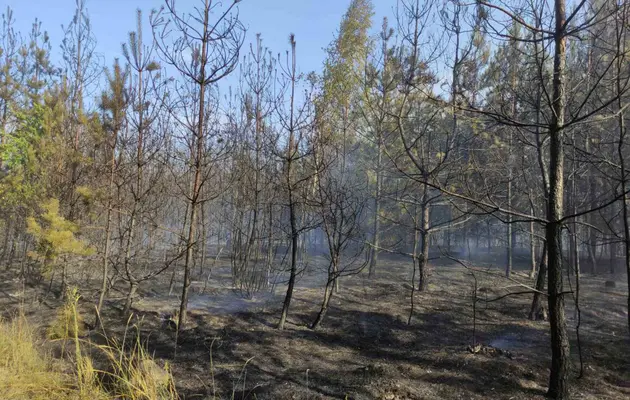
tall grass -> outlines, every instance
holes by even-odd
[[[22,314],[10,321],[0,321],[0,399],[15,400],[88,400],[174,400],[179,398],[168,366],[161,367],[152,359],[141,342],[138,333],[134,335],[130,346],[126,343],[128,335],[127,330],[121,342],[106,338],[106,344],[96,344],[81,338],[82,330],[82,320],[77,307],[79,296],[76,290],[69,290],[66,302],[57,319],[48,330],[49,337],[62,342],[62,354],[65,353],[65,342],[75,345],[73,356],[65,360],[54,359],[49,352],[44,351],[34,329]],[[85,349],[96,350],[91,353],[98,356],[102,369],[96,368],[93,358],[87,355]]]
[[[141,342],[137,333],[132,341],[129,351],[123,351],[127,346],[127,331],[121,343],[113,339],[108,339],[106,345],[93,345],[105,356],[107,363],[110,367],[110,371],[106,373],[109,377],[111,382],[109,386],[110,392],[118,398],[137,400],[163,400],[178,399],[178,397],[168,363],[164,367],[160,367],[151,357]]]
[[[26,399],[40,400],[53,399],[72,399],[79,398],[73,386],[73,377],[62,369],[48,354],[40,352],[36,343],[35,332],[22,315],[9,322],[5,321],[0,321],[0,398],[17,400]]]

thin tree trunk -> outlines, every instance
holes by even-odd
[[[426,290],[428,285],[428,273],[427,275],[429,252],[430,207],[427,202],[428,192],[426,185],[425,186],[423,200],[421,207],[421,211],[420,250],[420,254],[418,260],[418,291],[422,292]]]
[[[546,234],[548,253],[548,298],[552,360],[551,363],[548,396],[558,400],[569,399],[569,389],[568,384],[570,347],[566,323],[563,283],[562,226],[564,191],[564,154],[563,131],[566,97],[565,90],[566,49],[566,19],[565,0],[555,0],[555,35],[553,79],[553,99],[552,106],[553,110],[549,130],[550,145],[549,180],[549,196],[547,217]]]
[[[508,172],[507,195],[507,206],[508,210],[512,210],[513,204],[513,181],[514,177],[513,168],[513,129],[508,127],[509,131],[508,140],[508,157],[507,164]],[[506,277],[510,278],[513,267],[514,229],[512,223],[512,214],[507,214],[507,254]],[[516,93],[517,71],[516,64],[518,60],[515,48],[516,44],[515,39],[512,38],[510,48],[510,71],[511,91]],[[516,119],[517,101],[516,96],[512,94],[511,111],[512,118]]]
[[[335,293],[339,293],[340,291],[340,285],[341,277],[337,277],[334,281],[334,289]],[[339,276],[339,272],[336,265],[335,266],[334,274]]]
[[[44,297],[49,297],[47,296],[51,293],[55,275],[55,271],[53,268],[53,272],[52,270],[51,275],[46,293]],[[44,264],[44,270],[48,270],[50,266],[49,262],[45,261]]]
[[[133,300],[137,291],[137,283],[135,282],[130,282],[128,292],[126,298],[125,304],[123,310],[123,316],[129,316]]]
[[[311,325],[311,329],[315,330],[320,326],[321,322],[325,316],[329,307],[329,303],[334,291],[332,289],[334,286],[334,281],[337,278],[333,278],[333,282],[328,281],[325,288],[324,298],[322,304],[318,313],[314,321]]]
[[[15,257],[17,244],[19,241],[19,231],[16,229],[13,233],[11,240],[10,248],[8,257],[7,261],[7,265],[10,266],[13,264]]]
[[[278,326],[278,330],[283,330],[285,325],[289,310],[297,274],[297,260],[298,238],[298,231],[297,229],[295,204],[293,199],[292,190],[289,190],[289,199],[291,234],[291,260],[289,281],[284,301],[280,320]]]
[[[173,268],[173,269],[169,283],[169,287],[168,296],[170,297],[172,294],[174,289],[176,273],[176,268]]]
[[[506,231],[507,249],[506,269],[505,273],[508,278],[511,276],[513,265],[513,233],[512,218],[511,214],[508,214],[507,217]],[[511,166],[508,166],[509,170],[508,174],[507,195],[507,204],[508,210],[512,210],[512,175]],[[511,137],[509,141],[510,153],[509,157],[511,158]]]
[[[190,272],[193,261],[193,248],[196,240],[197,214],[201,191],[201,180],[204,145],[204,127],[205,107],[206,73],[208,37],[210,5],[208,0],[206,0],[204,10],[203,33],[201,41],[201,51],[199,71],[199,102],[197,128],[195,141],[196,149],[196,154],[194,158],[194,176],[192,184],[192,194],[190,202],[190,216],[184,270],[184,277],[177,329],[177,337],[185,325],[187,320],[188,293],[191,281],[190,278]]]
[[[587,229],[589,234],[587,248],[588,248],[589,264],[589,271],[592,275],[596,273],[596,267],[597,233],[593,226],[596,226],[597,220],[597,213],[592,213],[588,216],[591,227],[590,225]],[[593,173],[590,168],[587,171],[587,179],[589,190],[589,201],[590,207],[596,207],[596,202],[595,195],[597,188],[596,181],[592,175]],[[590,152],[590,138],[587,138],[586,143],[586,152]]]
[[[414,214],[413,218],[414,224],[414,230],[412,250],[412,264],[413,268],[412,271],[411,283],[410,306],[410,310],[407,322],[407,325],[410,325],[412,320],[415,304],[415,294],[416,284],[415,280],[416,276],[416,268],[418,261],[417,253],[418,249],[418,244],[420,231],[420,227],[418,223],[419,216],[417,210],[417,206],[414,206]]]
[[[579,279],[580,272],[579,235],[579,230],[578,219],[577,217],[572,220],[572,228],[570,232],[570,253],[571,251],[570,260],[571,260],[569,272],[575,272],[577,275],[577,279]],[[576,215],[577,212],[577,197],[576,172],[579,168],[578,162],[578,158],[576,154],[576,146],[573,146],[573,150],[572,159],[573,157],[571,176],[572,176],[571,183],[571,212]],[[573,131],[572,143],[575,143],[575,134]]]
[[[487,231],[487,253],[490,254],[492,245],[491,228],[491,224],[489,220],[489,218],[486,223]]]
[[[271,271],[275,253],[274,251],[273,220],[273,204],[270,202],[268,206],[268,230],[266,263],[264,275],[264,280],[262,283],[261,287],[267,287],[270,283]]]
[[[10,237],[11,237],[13,225],[13,220],[10,216],[7,223],[7,227],[5,230],[5,234],[3,246],[2,253],[1,257],[3,262],[6,262],[9,248]],[[5,265],[5,269],[8,270],[10,269],[10,264],[7,262]]]
[[[111,151],[109,186],[105,232],[105,246],[102,263],[102,277],[100,293],[96,309],[96,319],[95,328],[98,324],[101,310],[107,290],[107,280],[109,272],[108,266],[111,243],[112,208],[112,194],[114,190],[114,182],[116,167],[116,154],[115,150],[118,136],[117,131],[114,131],[114,138]]]
[[[617,59],[617,67],[616,90],[617,94],[619,141],[617,149],[620,161],[621,175],[621,187],[623,195],[621,201],[623,219],[624,255],[624,260],[627,276],[628,286],[630,289],[630,229],[629,214],[630,200],[628,194],[628,177],[625,162],[625,155],[626,149],[624,148],[626,136],[625,115],[622,95],[623,87],[623,79],[622,74],[624,62],[627,63],[622,56]],[[624,54],[626,42],[624,27],[621,32],[619,22],[617,22],[617,51]],[[630,292],[627,300],[628,310],[628,328],[630,334]],[[627,16],[627,5],[623,5],[623,17]],[[614,273],[614,260],[611,256],[611,269]],[[628,21],[624,17],[623,22]]]
[[[627,182],[626,171],[623,165],[625,161],[622,161],[622,189],[624,194],[622,199],[623,211],[624,240],[624,261],[626,269],[628,283],[628,287],[630,287],[630,225],[628,221],[629,215],[628,209],[629,207],[629,201],[627,193]],[[628,327],[630,333],[630,293],[628,296]],[[621,140],[620,142],[620,148],[621,146]]]
[[[535,288],[537,292],[534,293],[529,315],[529,320],[539,320],[546,319],[547,314],[544,308],[541,297],[544,292],[547,272],[547,247],[546,242],[544,240],[539,263],[538,272]]]
[[[23,245],[22,256],[20,262],[20,279],[22,280],[22,284],[23,286],[26,279],[26,261],[28,257],[28,253],[29,241],[28,237],[24,239]]]
[[[611,275],[616,274],[616,266],[617,246],[616,237],[613,237],[609,246],[609,271]],[[599,262],[603,259],[604,247],[602,246],[600,250],[600,256],[597,258]],[[593,273],[597,273],[597,269],[594,270]],[[623,215],[623,210],[622,213]]]
[[[197,212],[199,196],[199,191],[201,184],[201,160],[203,148],[203,142],[202,131],[203,127],[200,123],[199,132],[197,139],[197,154],[195,164],[195,170],[193,184],[192,197],[190,203],[190,209],[189,226],[186,245],[186,252],[184,270],[184,274],[178,324],[178,334],[186,323],[187,319],[188,291],[191,283],[190,272],[193,262],[195,239],[196,241]],[[203,113],[203,109],[200,105],[200,112]]]
[[[108,267],[108,261],[110,249],[111,235],[111,206],[108,206],[107,217],[105,233],[105,247],[103,256],[102,267],[102,274],[101,287],[98,301],[96,309],[96,320],[95,327],[97,325],[104,300],[107,290],[107,280],[109,272]]]
[[[296,43],[293,36],[291,36],[292,55],[291,82],[290,113],[289,126],[289,139],[286,162],[287,166],[286,176],[289,205],[289,213],[291,232],[291,256],[290,273],[288,285],[278,326],[278,330],[283,330],[287,319],[294,289],[297,273],[297,264],[299,233],[297,223],[297,202],[296,202],[292,177],[292,166],[294,159],[294,151],[298,151],[295,144],[294,108],[296,76]]]
[[[530,274],[530,278],[534,278],[536,273],[536,247],[535,228],[535,224],[533,220],[530,223],[530,259],[531,265]],[[530,209],[531,215],[534,215],[533,205]]]
[[[201,246],[200,263],[199,272],[199,276],[202,277],[204,276],[204,272],[205,264],[207,253],[207,231],[205,211],[205,205],[201,205],[201,225],[202,229]]]
[[[65,299],[66,294],[68,285],[67,282],[67,263],[65,259],[61,262],[63,262],[62,270],[61,285],[60,291],[59,298],[64,299]]]
[[[377,147],[378,155],[377,153],[375,200],[374,222],[373,229],[373,243],[370,260],[369,269],[369,277],[374,277],[376,273],[376,267],[378,259],[380,240],[380,224],[381,202],[382,180],[382,141],[379,133]]]

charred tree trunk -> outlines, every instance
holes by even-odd
[[[334,277],[332,281],[328,281],[325,288],[324,298],[322,304],[318,313],[314,321],[311,325],[311,329],[315,330],[319,327],[328,310],[331,298],[334,292],[333,287],[335,286],[334,282],[336,279]]]
[[[105,233],[105,247],[103,255],[102,266],[102,274],[101,285],[98,302],[96,308],[96,322],[99,323],[99,317],[107,290],[107,280],[109,272],[108,261],[111,243],[111,204],[107,211]]]
[[[588,246],[589,266],[589,271],[592,275],[596,273],[596,258],[595,254],[597,245],[597,241],[595,229],[589,228],[589,241]]]
[[[107,290],[107,280],[109,272],[109,256],[111,245],[112,215],[112,196],[114,189],[114,182],[116,171],[116,150],[118,138],[118,131],[114,129],[113,136],[113,141],[111,149],[109,185],[108,184],[109,190],[107,206],[105,233],[105,245],[102,263],[102,274],[101,287],[98,302],[96,308],[96,320],[95,327],[98,324],[102,307]]]
[[[295,89],[297,77],[296,70],[296,45],[295,38],[291,35],[291,54],[292,58],[291,71],[291,88],[289,130],[289,139],[286,162],[287,166],[286,175],[289,205],[289,213],[291,232],[291,256],[290,273],[288,285],[278,326],[278,330],[283,330],[287,319],[295,284],[297,273],[299,234],[297,223],[297,203],[295,198],[294,187],[292,176],[292,170],[294,158],[294,153],[298,150],[295,141],[294,111]]]
[[[125,303],[122,314],[124,317],[129,316],[130,313],[133,300],[137,291],[137,283],[133,281],[129,283],[129,287]]]
[[[565,88],[566,48],[566,19],[565,0],[555,0],[555,23],[552,113],[551,122],[549,128],[550,148],[549,169],[549,196],[547,214],[546,234],[548,258],[548,300],[552,357],[548,393],[549,397],[559,400],[569,399],[569,389],[568,384],[570,347],[566,323],[563,282],[562,226],[564,191],[564,155],[563,130],[566,99]]]
[[[182,292],[177,329],[178,333],[182,330],[186,323],[187,319],[188,294],[191,281],[190,278],[190,273],[193,262],[193,248],[195,244],[197,223],[197,211],[199,204],[202,180],[201,179],[203,162],[204,142],[205,101],[206,81],[206,65],[208,61],[207,53],[208,41],[208,30],[211,28],[209,24],[210,4],[206,0],[204,10],[203,33],[200,46],[201,55],[199,69],[199,97],[198,118],[194,141],[196,154],[194,156],[194,174],[190,202],[190,207],[189,226],[186,245],[186,251]]]
[[[422,292],[426,290],[428,285],[428,273],[427,275],[429,253],[430,217],[430,207],[426,200],[428,195],[426,185],[425,186],[425,190],[423,202],[421,208],[420,250],[420,254],[418,258],[418,291]]]
[[[412,320],[415,304],[415,294],[416,284],[415,280],[417,271],[416,267],[418,260],[418,247],[420,228],[418,211],[417,210],[417,206],[414,206],[413,216],[414,226],[414,232],[412,250],[412,271],[411,282],[410,305],[410,309],[408,318],[407,325],[410,325]]]
[[[13,226],[13,218],[9,217],[7,220],[7,226],[5,230],[5,234],[2,252],[1,256],[1,261],[5,263],[5,270],[9,270],[11,266],[8,262],[7,263],[10,244],[10,239],[12,234]]]
[[[285,325],[289,310],[297,274],[298,235],[295,206],[291,191],[289,191],[290,216],[291,234],[291,260],[289,281],[284,301],[280,320],[278,326],[278,330],[283,330]]]
[[[534,221],[530,221],[530,259],[531,265],[530,274],[530,278],[534,278],[536,273],[536,244],[535,229],[535,225]],[[530,213],[534,216],[534,210],[532,206],[530,209]]]
[[[508,213],[507,218],[506,229],[507,227],[506,238],[507,243],[506,246],[507,250],[506,255],[506,268],[505,273],[508,278],[510,277],[512,272],[513,266],[513,234],[512,215]],[[511,166],[507,168],[509,168],[507,190],[507,206],[510,211],[512,208],[512,175]],[[511,157],[511,145],[512,140],[510,138],[509,143],[510,149],[510,153],[509,157]]]
[[[205,264],[207,256],[207,230],[205,210],[205,206],[203,204],[201,207],[201,226],[202,232],[200,249],[200,257],[199,274],[200,278],[204,276]]]
[[[374,222],[373,231],[373,245],[371,251],[369,270],[369,277],[374,277],[376,272],[376,267],[378,259],[380,240],[380,224],[381,202],[382,180],[382,141],[380,135],[379,136],[377,145],[378,147],[377,162],[375,200]]]
[[[623,195],[621,201],[623,220],[623,238],[624,262],[627,276],[628,286],[630,289],[630,229],[629,214],[630,200],[628,194],[628,176],[625,161],[627,150],[625,142],[626,138],[626,130],[625,107],[623,94],[625,85],[627,81],[623,76],[624,69],[627,65],[627,59],[622,56],[618,56],[616,62],[616,68],[617,70],[615,86],[617,98],[619,139],[617,149],[620,163],[621,173],[621,187]],[[627,34],[628,6],[625,2],[622,6],[621,16],[616,18],[616,40],[617,54],[627,54]],[[627,299],[628,310],[628,328],[630,334],[630,292]],[[612,259],[610,268],[612,273],[614,273],[614,259]]]
[[[62,274],[61,279],[61,284],[59,296],[60,299],[65,299],[66,294],[68,286],[67,279],[67,263],[65,259],[63,261],[62,271],[61,274]]]

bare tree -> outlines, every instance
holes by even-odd
[[[283,189],[285,207],[288,208],[290,246],[289,275],[285,297],[278,326],[279,331],[284,329],[290,308],[298,272],[298,256],[300,235],[313,227],[307,222],[303,212],[300,219],[300,209],[306,208],[306,204],[310,203],[307,189],[311,186],[313,181],[319,179],[318,170],[309,165],[307,160],[315,154],[317,144],[313,132],[314,127],[312,101],[314,81],[309,82],[303,97],[298,96],[298,91],[303,83],[303,75],[298,72],[295,35],[290,34],[290,42],[291,50],[286,55],[286,61],[279,60],[281,72],[280,81],[280,92],[276,109],[280,128],[286,139],[285,150],[278,153],[283,165],[282,181],[280,184]]]
[[[331,162],[325,169],[326,173],[318,174],[317,189],[318,187],[317,206],[321,220],[321,225],[326,237],[328,251],[327,256],[326,279],[324,295],[320,309],[315,319],[311,325],[312,330],[319,327],[328,310],[332,296],[338,285],[340,277],[356,274],[362,271],[367,264],[367,259],[364,255],[365,247],[364,248],[365,238],[362,231],[364,208],[366,203],[365,188],[363,183],[335,163],[343,156],[339,155],[337,160],[326,161],[326,157],[320,157],[319,163]],[[332,154],[332,148],[327,152]]]
[[[204,201],[201,197],[204,171],[204,153],[206,137],[206,123],[208,88],[232,72],[236,67],[244,36],[244,28],[238,18],[238,13],[233,12],[240,0],[233,0],[224,10],[220,10],[221,3],[211,0],[201,0],[201,6],[192,13],[180,13],[175,9],[175,0],[166,0],[165,7],[151,14],[151,22],[158,49],[163,60],[177,70],[181,76],[195,88],[196,103],[197,107],[194,124],[185,123],[183,128],[193,137],[190,142],[192,175],[190,188],[188,192],[189,212],[183,284],[178,325],[178,331],[182,329],[186,323],[190,275],[193,258],[193,249],[196,239],[198,205]]]

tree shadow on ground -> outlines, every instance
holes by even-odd
[[[282,331],[270,330],[275,314],[237,314],[234,325],[225,331],[205,325],[201,316],[196,328],[183,332],[178,349],[178,362],[194,363],[209,357],[208,339],[214,337],[213,358],[216,365],[228,364],[232,365],[215,374],[215,390],[219,393],[232,393],[237,398],[277,398],[291,392],[294,398],[374,398],[373,386],[379,386],[379,382],[405,378],[436,386],[438,392],[476,393],[482,396],[501,395],[543,395],[543,389],[523,386],[523,369],[518,360],[469,354],[466,349],[471,327],[455,322],[450,316],[431,313],[418,313],[416,325],[408,326],[399,319],[385,313],[335,309],[333,306],[322,329],[315,331],[304,328],[303,323],[310,320],[310,313],[294,313],[289,329]],[[186,393],[210,394],[207,385],[187,388]],[[169,348],[166,353],[172,352],[172,346],[154,342],[153,346]],[[545,379],[539,375],[534,375],[535,380]],[[408,370],[403,366],[416,366]]]

